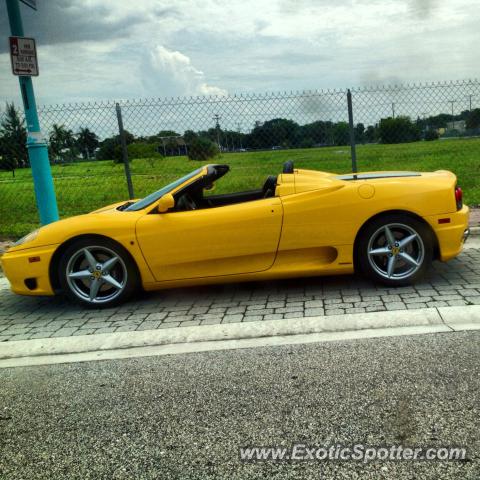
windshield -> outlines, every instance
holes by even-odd
[[[202,172],[203,168],[200,168],[194,171],[175,181],[140,200],[127,207],[124,211],[136,211],[141,210],[147,207],[159,199],[164,195],[180,185],[186,181],[194,177]]]

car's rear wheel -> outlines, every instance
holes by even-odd
[[[70,299],[91,307],[110,307],[126,301],[138,287],[139,281],[137,268],[127,251],[121,246],[114,242],[107,239],[85,238],[77,241],[70,245],[64,253],[59,265],[60,282],[63,291]]]
[[[358,244],[357,253],[357,261],[363,273],[373,280],[392,286],[402,286],[414,283],[424,275],[432,260],[433,248],[432,234],[427,226],[417,219],[405,214],[394,214],[380,217],[370,222],[362,232]]]

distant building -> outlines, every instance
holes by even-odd
[[[447,122],[447,129],[445,130],[455,130],[463,134],[466,130],[466,124],[465,120],[456,120],[458,121],[451,122]]]

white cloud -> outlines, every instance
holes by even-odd
[[[209,84],[206,81],[204,73],[193,65],[189,57],[178,51],[170,50],[162,45],[158,45],[149,52],[149,57],[147,63],[147,69],[146,74],[142,77],[147,91],[150,89],[161,90],[163,95],[227,95],[226,90]]]

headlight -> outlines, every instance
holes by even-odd
[[[21,238],[13,244],[14,247],[17,246],[21,245],[28,242],[33,241],[38,235],[39,229],[33,231]]]

